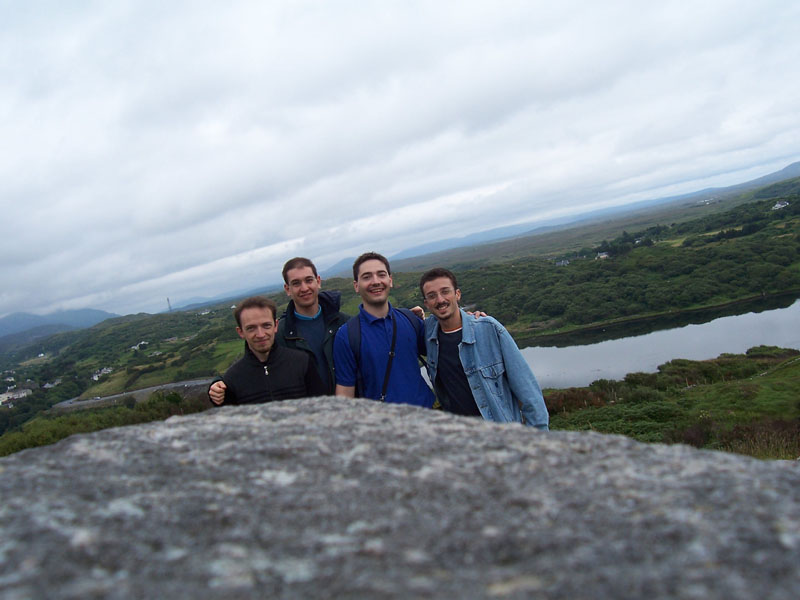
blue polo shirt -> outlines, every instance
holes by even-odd
[[[390,303],[388,316],[381,318],[373,317],[360,306],[359,315],[361,336],[360,357],[360,368],[363,386],[361,396],[376,400],[380,398],[387,365],[392,336],[392,319],[397,323],[397,334],[395,353],[385,400],[392,403],[404,403],[431,408],[434,401],[434,395],[422,377],[418,356],[425,353],[425,342],[422,321],[413,324],[406,316],[393,308]],[[357,379],[355,358],[349,342],[347,329],[348,325],[344,324],[338,329],[334,342],[334,359],[337,384],[350,387],[355,386]]]

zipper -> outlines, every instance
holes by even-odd
[[[264,372],[266,380],[266,385],[270,401],[274,400],[270,383],[269,372],[269,370],[268,365],[265,364],[263,368],[264,368]]]

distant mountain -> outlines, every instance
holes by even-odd
[[[550,221],[546,224],[535,227],[535,223],[530,222],[486,230],[462,237],[440,240],[406,249],[392,256],[390,260],[396,260],[413,257],[459,247],[475,245],[507,238],[536,233],[543,233],[553,230],[557,223],[566,223],[570,219],[561,219],[557,221]]]
[[[76,328],[63,324],[48,324],[38,326],[16,333],[0,336],[0,354],[7,352],[16,347],[23,346],[35,341],[38,339],[42,339],[61,332],[74,330]]]
[[[345,258],[328,268],[320,271],[319,274],[324,279],[335,277],[347,277],[352,278],[352,266],[356,258],[355,256]]]
[[[235,302],[246,297],[258,295],[266,295],[274,293],[282,289],[282,283],[270,283],[264,287],[253,289],[244,289],[236,291],[229,291],[213,297],[195,297],[179,301],[172,305],[172,309],[182,311],[199,309],[226,302]]]
[[[727,196],[763,188],[762,193],[771,194],[774,190],[764,187],[779,182],[783,182],[795,178],[800,177],[800,160],[787,166],[779,171],[771,173],[753,180],[730,186],[718,188],[707,188],[699,191],[677,196],[658,199],[644,202],[653,204],[662,203],[679,200],[693,199],[699,201],[710,199],[716,199]]]
[[[743,187],[750,189],[764,186],[769,184],[794,178],[800,177],[800,161],[789,165],[781,170],[741,184],[722,189],[730,190]]]
[[[754,192],[754,198],[759,199],[763,199],[783,196],[787,196],[800,194],[800,176],[787,180],[783,180],[763,188],[759,189]]]
[[[81,309],[77,310],[60,311],[46,315],[38,315],[27,313],[12,313],[0,319],[0,337],[22,332],[47,325],[56,325],[61,326],[61,330],[80,329],[92,326],[107,319],[120,316],[115,314],[93,309]]]
[[[739,194],[800,176],[800,160],[776,172],[743,183],[721,188],[709,188],[681,195],[652,199],[582,214],[578,216],[548,221],[529,222],[487,230],[462,237],[448,238],[406,249],[389,257],[392,261],[422,256],[446,250],[483,244],[523,236],[545,233],[603,216],[610,216],[654,206],[689,200],[701,201],[730,195]],[[332,272],[344,261],[327,270]],[[773,193],[771,189],[764,193]]]

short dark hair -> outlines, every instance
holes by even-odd
[[[358,281],[358,274],[361,264],[369,260],[379,260],[386,266],[386,270],[389,275],[391,275],[391,271],[389,262],[383,255],[373,252],[366,252],[359,256],[355,261],[353,265],[353,273],[354,281]]]
[[[452,283],[454,290],[458,289],[458,286],[455,275],[448,269],[440,267],[436,267],[424,273],[421,277],[419,284],[420,290],[424,298],[424,292],[423,288],[424,284],[435,279],[445,277],[449,279]]]
[[[318,275],[315,265],[310,259],[303,257],[294,257],[286,262],[283,267],[282,274],[284,282],[288,284],[287,274],[289,270],[297,268],[310,267],[315,277],[319,276]]]
[[[266,308],[270,310],[274,321],[277,315],[277,306],[275,302],[269,298],[262,296],[253,296],[242,300],[236,307],[234,311],[234,316],[238,327],[241,327],[241,322],[240,318],[241,314],[245,309],[252,308]]]

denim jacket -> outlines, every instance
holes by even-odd
[[[498,321],[491,317],[477,319],[461,310],[462,322],[462,341],[459,345],[460,360],[480,412],[486,420],[498,422],[522,422],[526,425],[548,430],[549,417],[538,382],[510,334]],[[438,320],[431,316],[426,319],[425,328],[427,357],[426,364],[430,379],[436,389],[436,380],[438,360]]]

